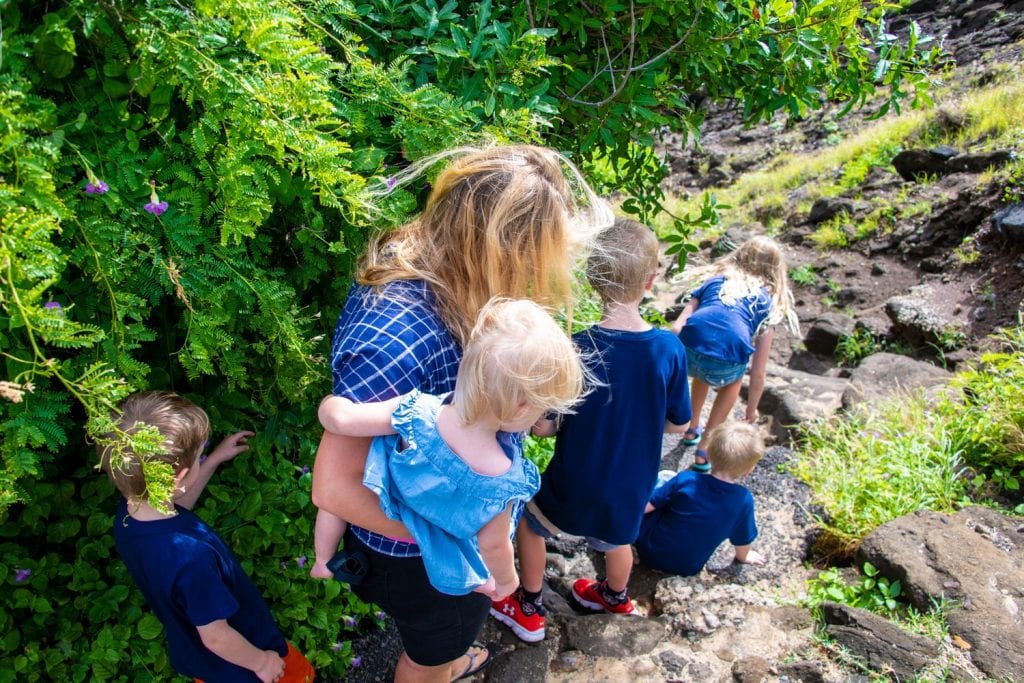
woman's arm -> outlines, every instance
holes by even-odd
[[[349,436],[382,436],[396,433],[392,425],[391,418],[400,401],[399,397],[380,402],[361,403],[357,404],[341,396],[329,395],[321,401],[318,411],[319,420],[325,430],[334,434]]]
[[[769,328],[758,336],[755,342],[755,349],[751,362],[749,387],[745,421],[755,424],[759,418],[758,405],[764,390],[767,365],[773,337],[773,330]]]
[[[388,518],[381,509],[378,497],[362,484],[364,468],[371,441],[369,437],[348,437],[325,432],[321,440],[314,465],[312,484],[312,498],[314,505],[338,516],[353,524],[377,533],[398,538],[410,538],[411,534],[404,525]]]

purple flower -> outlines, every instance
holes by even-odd
[[[300,568],[304,568],[306,565],[308,560],[307,556],[303,555],[299,557],[298,557],[296,561],[298,565]]]
[[[396,186],[398,182],[396,178],[392,176],[387,178],[386,183],[386,187],[388,191],[392,190]]]
[[[16,583],[21,583],[25,581],[32,573],[30,569],[17,569],[15,579]]]
[[[386,617],[386,613],[382,611],[378,611],[375,616],[379,620],[384,620]]]
[[[339,651],[343,648],[343,644],[341,640],[339,639],[332,647],[332,648],[335,652]]]
[[[362,660],[361,656],[355,656],[351,661],[352,668],[359,668],[362,664]]]
[[[54,310],[58,311],[62,309],[62,307],[60,303],[52,300],[45,302],[44,307],[45,309]]]
[[[144,210],[156,216],[162,215],[168,208],[169,204],[165,201],[154,202],[152,201],[144,205]]]
[[[86,194],[97,195],[102,195],[109,191],[109,185],[102,180],[93,178],[91,181],[86,184],[85,189]]]
[[[150,201],[144,206],[144,210],[156,216],[162,215],[168,208],[168,203],[165,201],[160,201],[156,191],[156,182],[151,179],[149,183],[151,188]]]
[[[357,623],[355,618],[351,616],[345,616],[343,619],[343,623],[346,628],[350,629],[354,629]]]
[[[304,475],[308,474],[310,472],[310,468],[306,465],[304,465],[301,470],[301,474]]]

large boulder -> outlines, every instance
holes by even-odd
[[[939,599],[952,608],[947,615],[950,632],[969,644],[973,664],[991,677],[1002,680],[1023,680],[1024,670],[1024,519],[1008,517],[986,508],[970,507],[952,515],[929,511],[919,511],[885,524],[866,537],[857,551],[858,561],[871,563],[890,579],[902,581],[904,595],[919,609],[927,610]]]
[[[908,680],[925,669],[939,654],[941,649],[939,643],[928,638],[907,632],[884,618],[866,610],[826,601],[822,605],[826,632],[853,654],[866,662],[871,669],[882,672],[888,672],[897,680]]]
[[[854,333],[855,325],[855,319],[839,313],[827,312],[817,318],[810,326],[804,338],[804,345],[807,350],[818,355],[832,357],[841,339]]]
[[[899,175],[905,180],[915,180],[930,175],[941,175],[947,172],[946,165],[947,160],[957,155],[956,150],[948,147],[939,147],[934,149],[915,149],[905,150],[897,154],[892,160],[892,164]]]
[[[957,329],[957,323],[940,312],[929,303],[927,285],[915,289],[914,293],[892,297],[885,302],[884,309],[893,324],[893,333],[914,347],[921,347],[929,343],[937,343],[951,330]]]
[[[1017,203],[1000,210],[992,216],[992,224],[997,233],[1013,239],[1017,241],[1024,241],[1024,203]]]
[[[626,617],[610,614],[599,614],[579,617],[566,620],[564,627],[565,639],[568,647],[592,656],[617,658],[637,656],[651,651],[668,636],[665,622],[637,617]]]
[[[852,370],[849,383],[842,395],[841,399],[842,407],[848,410],[862,404],[868,404],[920,389],[927,389],[947,384],[952,377],[952,373],[929,363],[901,355],[882,352],[874,354],[864,359],[858,367]]]
[[[759,407],[761,414],[772,417],[772,431],[775,436],[785,439],[791,437],[791,429],[800,424],[822,418],[830,417],[841,408],[843,395],[848,386],[848,380],[807,373],[769,363],[764,390]],[[745,396],[748,388],[745,383],[743,390]]]

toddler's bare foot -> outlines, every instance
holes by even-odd
[[[315,561],[310,571],[310,576],[314,578],[323,579],[334,579],[333,573],[327,567],[326,562],[323,562],[319,561]]]

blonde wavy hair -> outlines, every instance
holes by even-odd
[[[772,301],[771,312],[766,322],[771,326],[783,322],[792,333],[800,335],[799,325],[794,308],[793,296],[789,286],[786,262],[780,247],[774,240],[765,236],[757,236],[748,240],[733,252],[713,263],[695,268],[685,274],[687,280],[696,282],[705,280],[716,275],[723,275],[725,280],[720,291],[720,297],[726,304],[731,304],[743,298],[755,295],[763,286],[770,293]]]
[[[389,190],[422,175],[425,170],[442,159],[453,158],[452,163],[436,178],[422,214],[400,229],[380,237],[370,248],[356,280],[363,285],[380,286],[395,280],[420,279],[430,284],[441,319],[461,344],[466,345],[479,310],[493,297],[528,298],[553,309],[564,305],[571,312],[573,293],[573,265],[600,230],[611,224],[613,216],[609,205],[594,193],[575,166],[553,149],[528,145],[462,147],[425,158],[389,181]]]
[[[120,416],[116,419],[117,426],[122,434],[133,434],[142,424],[156,427],[165,439],[163,452],[145,456],[150,460],[169,463],[177,473],[186,468],[194,466],[209,435],[210,427],[208,416],[204,410],[187,399],[175,393],[166,391],[145,391],[133,394],[125,399],[120,406]],[[117,450],[124,459],[116,464],[112,462],[115,448],[112,444],[100,449],[101,466],[117,489],[129,500],[138,500],[145,496],[147,489],[143,468],[143,459],[124,445]],[[107,444],[119,438],[116,432],[106,435]]]
[[[503,422],[515,418],[524,406],[544,412],[570,413],[582,398],[588,379],[587,371],[573,343],[545,309],[530,300],[512,300],[496,298],[484,305],[472,330],[459,368],[454,391],[454,405],[463,424],[469,424],[486,415],[493,415]]]
[[[659,247],[658,239],[649,227],[631,219],[617,217],[612,226],[600,233],[587,262],[586,273],[589,282],[605,304],[630,302],[642,297],[650,278],[657,272]]]

